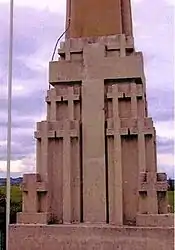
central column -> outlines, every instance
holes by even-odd
[[[82,84],[82,121],[83,127],[82,131],[83,135],[83,194],[84,222],[95,223],[102,223],[106,221],[106,205],[105,162],[105,149],[104,126],[104,79],[91,79],[91,71],[93,67],[98,67],[98,61],[104,53],[104,48],[92,45],[89,45],[84,50],[85,79]]]
[[[86,37],[107,36],[117,34],[124,34],[128,36],[132,36],[132,22],[131,5],[130,0],[67,0],[66,28],[70,25],[65,38],[73,38]]]
[[[69,36],[75,38],[79,37],[83,37],[100,36],[107,35],[122,34],[122,25],[121,0],[67,0],[67,23],[69,20],[70,24]]]

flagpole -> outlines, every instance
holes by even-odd
[[[10,179],[11,159],[11,137],[12,117],[12,74],[13,54],[13,17],[14,1],[12,0],[10,0],[10,16],[9,35],[9,55],[8,74],[8,119],[7,138],[7,167],[6,186],[6,250],[10,249],[9,248],[9,234],[10,214]]]

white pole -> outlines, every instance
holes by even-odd
[[[11,127],[12,123],[11,121],[12,116],[11,111],[12,107],[12,72],[13,52],[13,4],[14,6],[13,0],[10,0],[10,17],[9,36],[9,52],[8,79],[8,122],[7,141],[7,174],[6,179],[7,177],[6,184],[6,250],[10,249],[9,248],[9,233],[10,215],[10,178],[11,158]]]

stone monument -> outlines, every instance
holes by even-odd
[[[135,52],[132,28],[132,20],[130,0],[67,0],[66,38],[58,50],[59,60],[50,62],[49,69],[49,82],[51,86],[47,93],[46,99],[47,107],[47,116],[46,121],[38,122],[35,134],[37,145],[37,159],[36,174],[30,174],[24,175],[22,188],[23,192],[23,212],[18,214],[18,225],[10,225],[10,250],[45,250],[52,249],[89,250],[93,249],[148,250],[173,249],[173,217],[167,212],[167,178],[165,173],[157,173],[156,150],[156,137],[152,119],[148,117],[146,95],[146,87],[142,52]]]

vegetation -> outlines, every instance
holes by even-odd
[[[173,214],[175,212],[174,203],[174,191],[168,191],[168,197],[170,208],[170,210]]]
[[[16,214],[21,211],[22,211],[22,193],[19,186],[15,185],[11,186],[11,193],[10,210],[10,221],[11,223],[15,223],[16,221]],[[1,187],[0,188],[0,222],[3,223],[2,220],[4,221],[5,217],[5,209],[6,199],[5,201],[6,195],[6,188],[7,187],[3,186]]]
[[[174,191],[174,180],[170,178],[168,180],[168,190],[170,191]]]
[[[11,223],[15,223],[16,221],[16,215],[17,213],[22,211],[22,193],[19,185],[12,185],[11,188],[11,199],[10,214],[11,212],[10,219]],[[4,223],[5,215],[5,204],[6,190],[5,186],[1,186],[0,189],[0,223]],[[169,191],[168,192],[168,196],[170,208],[170,211],[174,213],[175,212],[174,209],[174,191]],[[171,189],[172,190],[172,186]]]

